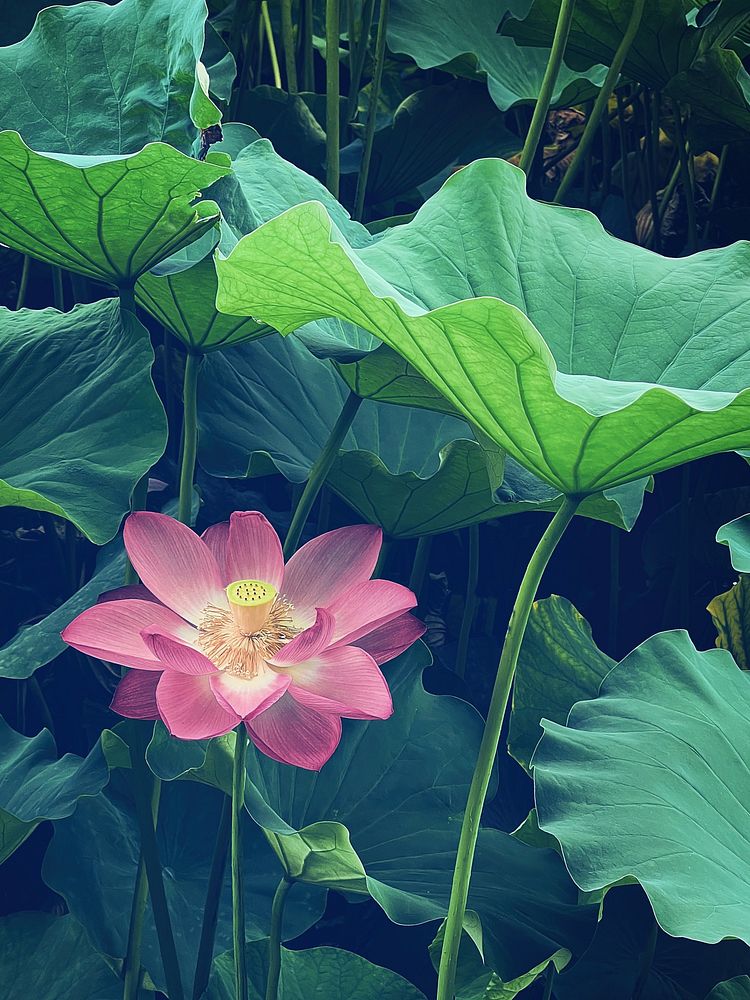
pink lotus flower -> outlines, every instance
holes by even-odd
[[[371,579],[382,542],[381,529],[368,525],[339,528],[307,542],[285,565],[278,534],[259,512],[237,512],[199,537],[184,524],[159,513],[140,512],[129,515],[124,528],[125,547],[142,583],[105,594],[98,604],[79,615],[62,633],[63,640],[83,653],[131,668],[119,684],[111,707],[120,714],[131,718],[162,719],[172,735],[187,740],[224,735],[243,721],[254,744],[265,754],[281,762],[317,770],[329,759],[341,737],[341,718],[386,719],[392,712],[390,692],[378,665],[400,654],[424,632],[424,625],[408,612],[417,603],[412,591],[396,583]]]

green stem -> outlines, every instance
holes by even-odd
[[[135,314],[136,312],[136,306],[134,288],[131,286],[121,286],[118,291],[120,307],[121,311],[125,312],[126,311]]]
[[[479,574],[480,547],[479,542],[479,524],[471,524],[468,529],[469,537],[469,548],[468,569],[465,604],[459,635],[455,671],[462,679],[465,674],[470,636],[475,614],[476,604],[476,591]]]
[[[145,760],[145,753],[148,742],[150,729],[147,723],[136,721],[131,730],[134,735],[131,745],[131,763],[136,814],[140,832],[141,848],[167,988],[169,1000],[183,1000],[182,982],[163,880],[163,876],[156,834],[156,825],[152,810],[155,792],[152,785],[160,780],[154,777]]]
[[[279,979],[281,966],[282,927],[284,907],[287,895],[293,882],[284,876],[278,884],[272,904],[271,921],[269,940],[269,967],[265,1000],[277,1000]]]
[[[297,93],[298,87],[292,9],[292,0],[281,0],[281,17],[282,41],[284,53],[287,84],[287,91],[291,94]]]
[[[142,980],[141,955],[143,930],[148,889],[144,855],[141,850],[139,857],[137,873],[131,910],[127,949],[123,967],[124,980],[123,993],[123,1000],[138,1000],[139,991]],[[151,804],[152,823],[156,825],[161,791],[161,782],[155,778],[152,785]]]
[[[632,203],[630,179],[628,173],[628,168],[630,160],[630,153],[625,116],[625,111],[630,102],[625,103],[619,90],[616,95],[618,110],[618,131],[620,143],[620,157],[621,183],[628,228],[628,239],[632,242],[634,238],[634,219]]]
[[[313,505],[339,452],[342,443],[362,402],[362,398],[350,392],[328,439],[311,470],[310,475],[295,510],[284,544],[284,558],[288,560],[296,549],[306,522]]]
[[[687,246],[688,252],[694,252],[697,248],[697,226],[695,206],[695,197],[690,166],[690,162],[687,143],[684,134],[679,105],[675,104],[674,113],[676,140],[679,158],[680,177],[686,204],[688,225],[688,235]]]
[[[387,28],[390,0],[381,0],[378,27],[376,39],[375,66],[370,91],[363,155],[358,176],[355,200],[354,218],[360,221],[363,217],[364,207],[369,171],[373,148],[378,106],[385,59]]]
[[[339,195],[339,168],[340,126],[339,107],[340,85],[339,50],[340,24],[340,0],[326,0],[325,10],[326,26],[326,185],[336,199]]]
[[[231,812],[231,872],[233,928],[233,955],[235,979],[235,1000],[247,1000],[247,975],[245,949],[245,924],[244,893],[242,863],[242,836],[241,821],[244,810],[244,796],[246,772],[246,762],[247,732],[243,723],[237,727],[233,766]]]
[[[542,536],[527,566],[510,618],[497,672],[486,722],[468,795],[457,852],[439,968],[437,1000],[453,1000],[458,954],[467,902],[472,867],[482,812],[498,747],[502,727],[521,645],[532,605],[543,573],[553,552],[580,503],[580,498],[566,497]]]
[[[62,269],[53,265],[52,270],[53,301],[56,309],[62,312],[65,310],[63,278]]]
[[[713,184],[707,213],[707,217],[702,236],[702,243],[705,245],[708,239],[710,232],[713,214],[718,198],[721,182],[724,174],[729,146],[725,144],[722,148],[716,173]]]
[[[282,84],[279,64],[267,0],[262,0],[261,7],[261,14],[265,33],[268,44],[274,82],[274,86],[278,89],[282,89]]]
[[[549,57],[542,83],[522,152],[519,166],[528,175],[543,132],[563,58],[575,7],[575,0],[561,0],[561,4]]]
[[[183,437],[179,488],[178,519],[185,524],[190,524],[192,520],[192,499],[197,447],[197,384],[200,356],[189,353],[186,358],[183,388]]]
[[[655,252],[659,252],[661,248],[661,225],[659,203],[657,195],[658,178],[656,171],[656,158],[653,147],[654,141],[653,104],[650,92],[646,90],[643,96],[643,103],[646,128],[644,133],[646,170],[649,198],[651,204],[653,228],[652,247]]]
[[[423,535],[418,539],[408,585],[409,589],[415,594],[419,603],[428,566],[433,536],[431,535]]]
[[[25,301],[29,278],[31,257],[24,255],[22,268],[16,303],[16,310],[22,309]]]
[[[305,91],[309,92],[314,90],[314,58],[313,35],[313,0],[304,0],[304,14],[302,35],[303,55],[303,86]]]
[[[393,545],[393,541],[386,536],[384,536],[376,564],[372,576],[373,579],[382,579],[384,575],[389,560]]]
[[[131,495],[130,512],[146,509],[147,501],[149,475],[147,471],[141,478],[136,485]],[[126,559],[126,564],[124,580],[125,585],[132,585],[138,583],[138,576],[129,559]]]
[[[632,10],[627,27],[613,58],[601,89],[596,99],[592,113],[587,122],[580,142],[573,159],[566,172],[554,199],[554,203],[561,203],[574,181],[586,154],[594,139],[600,122],[608,107],[609,98],[618,80],[623,64],[638,31],[646,0],[633,0]]]
[[[232,800],[225,795],[223,803],[206,893],[201,934],[193,984],[193,1000],[200,1000],[208,986],[213,956],[221,895],[224,879],[229,845],[232,811]]]
[[[362,8],[361,19],[359,23],[359,32],[354,48],[351,36],[349,41],[350,47],[350,81],[347,111],[347,121],[353,121],[357,111],[360,86],[370,35],[374,10],[374,0],[364,0]]]
[[[547,972],[546,976],[543,996],[542,1000],[551,1000],[556,971],[555,968],[554,963],[550,962],[547,968]]]

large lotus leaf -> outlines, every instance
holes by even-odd
[[[508,745],[509,752],[523,767],[528,768],[534,749],[542,735],[540,724],[543,718],[564,724],[572,705],[577,701],[595,697],[602,680],[616,663],[599,649],[592,638],[590,625],[567,599],[555,595],[534,603],[520,653],[514,686]]]
[[[745,670],[750,670],[750,576],[743,574],[737,582],[728,591],[715,596],[707,607],[717,632],[716,647],[729,650],[738,665]]]
[[[750,977],[746,976],[739,976],[724,982],[715,987],[705,1000],[750,1000]]]
[[[0,863],[8,857],[42,820],[63,818],[72,815],[81,796],[95,796],[108,781],[109,771],[99,743],[85,759],[69,753],[58,759],[53,736],[45,729],[31,739],[17,733],[0,718],[0,848]]]
[[[18,311],[0,310],[0,380],[3,386],[0,409],[0,504],[48,511],[69,519],[96,543],[111,540],[129,506],[133,487],[162,455],[166,441],[166,419],[151,378],[153,353],[146,331],[130,312],[120,310],[116,298],[75,307],[69,314],[52,309]]]
[[[750,514],[746,514],[722,526],[717,532],[716,537],[717,541],[728,546],[730,550],[732,566],[737,571],[741,573],[750,573]]]
[[[708,945],[670,936],[657,929],[654,943],[654,916],[641,887],[631,885],[616,888],[607,893],[603,906],[603,914],[590,947],[577,963],[556,978],[554,988],[555,1000],[600,1000],[604,995],[610,1000],[631,1000],[634,996],[644,1000],[703,1000],[714,985],[732,976],[750,971],[750,950],[740,941],[726,941],[716,945]]]
[[[363,245],[371,239],[364,227],[351,220],[346,212],[319,182],[279,156],[268,140],[259,140],[254,130],[231,123],[226,128],[227,139],[242,143],[233,160],[233,175],[219,181],[211,192],[222,210],[223,219],[221,248],[228,251],[241,236],[293,206],[309,200],[322,201],[355,245]],[[209,254],[216,241],[208,235],[141,276],[136,286],[137,301],[192,349],[206,353],[267,335],[270,327],[247,317],[231,317],[216,311],[217,280],[213,257]],[[306,333],[313,345],[322,339],[330,340],[332,353],[345,356],[352,347],[367,350],[378,343],[371,335],[361,331],[340,332],[340,326],[330,321],[312,326]]]
[[[319,204],[300,205],[243,238],[227,259],[218,261],[220,310],[254,315],[285,333],[330,314],[365,327],[395,349],[491,439],[537,476],[563,493],[581,496],[601,491],[712,453],[746,446],[750,441],[750,392],[741,393],[750,383],[750,344],[745,317],[750,317],[750,250],[743,244],[682,259],[668,259],[610,237],[592,214],[538,203],[526,197],[524,173],[502,160],[482,160],[456,173],[408,224],[389,230],[375,244],[358,251],[347,245]]]
[[[5,1000],[120,1000],[124,984],[115,971],[93,947],[84,930],[71,915],[57,917],[42,912],[24,912],[0,919],[0,992]]]
[[[14,249],[50,263],[117,286],[131,286],[140,275],[211,228],[218,218],[218,207],[212,202],[192,203],[201,191],[229,172],[228,157],[215,153],[215,161],[200,162],[163,143],[151,143],[136,154],[120,156],[73,156],[38,153],[30,149],[15,131],[0,132],[0,163],[3,173],[3,198],[0,207],[0,240]]]
[[[724,650],[696,651],[686,632],[674,631],[652,637],[627,656],[604,680],[597,698],[574,705],[566,726],[544,721],[545,733],[532,761],[539,826],[560,841],[568,869],[579,886],[586,891],[601,889],[629,875],[639,881],[648,895],[659,925],[670,935],[711,943],[733,936],[750,943],[750,859],[746,850],[750,795],[747,730],[750,722],[750,679]]]
[[[298,837],[333,821],[347,829],[353,850],[367,876],[348,880],[347,889],[370,893],[394,922],[410,924],[445,918],[461,816],[479,742],[482,721],[470,706],[452,697],[429,695],[421,685],[421,672],[429,658],[421,642],[384,668],[394,699],[394,714],[387,722],[345,722],[341,746],[319,774],[278,764],[257,752],[250,751],[246,806],[272,838],[297,843]],[[577,906],[577,896],[557,854],[528,847],[498,830],[481,831],[469,903],[481,921],[481,934],[486,958],[507,982],[529,971],[564,947],[576,954],[589,942],[596,908]],[[149,765],[163,778],[177,777],[206,760],[206,746],[168,743],[149,747]],[[330,841],[329,860],[334,872],[333,885],[340,886],[340,866]],[[327,884],[320,858],[315,873],[317,882]],[[350,863],[352,859],[347,838],[344,847]]]
[[[320,947],[297,951],[282,948],[280,977],[278,987],[278,1000],[308,1000],[319,997],[328,1000],[416,1000],[424,1000],[424,995],[409,982],[390,970],[373,964],[356,954],[332,947]],[[251,942],[246,949],[249,985],[248,1000],[265,1000],[268,963],[268,941]],[[225,953],[215,960],[211,979],[203,1000],[235,1000],[235,982],[232,953]]]
[[[509,10],[521,13],[528,7],[527,0],[506,0],[501,5],[494,0],[462,0],[458,3],[447,0],[421,0],[420,4],[406,0],[394,0],[391,6],[388,28],[388,46],[393,52],[409,54],[421,68],[446,67],[471,74],[477,71],[486,75],[490,94],[498,107],[504,110],[518,104],[537,100],[549,55],[548,51],[519,48],[511,39],[502,37],[496,32],[502,15]],[[601,83],[605,72],[602,66],[580,75],[562,64],[552,101],[562,106],[575,103]]]
[[[127,780],[116,771],[108,788],[95,797],[81,801],[72,817],[55,823],[54,836],[44,861],[43,879],[64,897],[72,914],[85,927],[98,950],[116,960],[125,957],[130,910],[139,852],[139,835]],[[194,782],[175,782],[163,787],[159,814],[158,837],[165,887],[183,977],[192,975],[199,942],[206,889],[221,808],[222,793]],[[282,873],[260,830],[248,820],[242,833],[245,859],[247,939],[265,937],[270,925],[271,900]],[[313,887],[297,885],[291,891],[285,912],[285,937],[294,937],[312,925],[322,913],[324,894]],[[157,941],[149,910],[144,934],[142,964],[158,987],[164,986]],[[216,940],[217,952],[231,947],[231,890],[228,871],[220,903]]]
[[[204,31],[207,14],[205,0],[122,0],[114,6],[92,3],[52,7],[41,11],[30,34],[19,43],[0,49],[0,129],[16,129],[31,148],[48,152],[91,155],[134,153],[150,142],[162,140],[189,153],[197,128],[191,121],[191,105],[196,124],[202,129],[221,120],[221,114],[202,90],[195,70],[204,46]]]
[[[688,119],[688,136],[692,150],[700,152],[708,148],[717,149],[723,144],[747,139],[750,134],[750,76],[735,52],[719,48],[710,50],[698,57],[690,68],[680,73],[670,81],[667,91],[672,98],[690,106],[690,115]]]

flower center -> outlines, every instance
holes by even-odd
[[[230,611],[211,605],[205,608],[198,629],[198,646],[218,669],[244,679],[253,679],[266,669],[266,661],[274,655],[301,630],[294,626],[291,617],[292,605],[279,595],[275,587],[262,581],[243,580],[234,582],[226,589]]]

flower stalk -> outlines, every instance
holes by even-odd
[[[232,894],[233,936],[233,953],[235,980],[235,995],[238,1000],[244,1000],[247,996],[247,975],[245,949],[245,919],[242,859],[242,834],[241,821],[244,808],[244,796],[246,773],[246,762],[247,734],[244,724],[237,726],[233,766],[231,814],[231,872]]]
[[[293,882],[285,875],[280,881],[277,887],[272,904],[271,923],[269,939],[269,967],[265,1000],[277,1000],[281,966],[282,928],[285,902]]]

